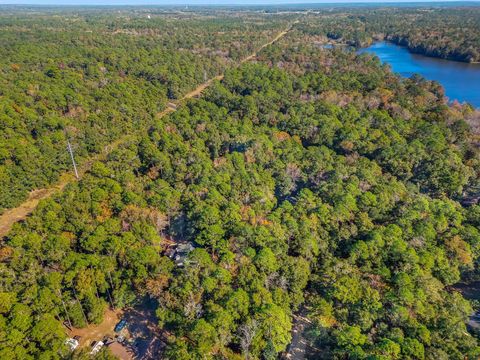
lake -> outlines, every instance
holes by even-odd
[[[445,89],[446,96],[452,101],[467,102],[480,109],[480,64],[471,64],[446,60],[410,53],[407,48],[388,42],[378,42],[367,48],[359,50],[358,53],[363,53],[367,52],[376,54],[382,62],[390,64],[393,71],[405,77],[409,77],[417,73],[429,80],[434,80],[442,84]]]

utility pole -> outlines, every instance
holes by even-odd
[[[115,308],[110,292],[107,287],[107,293],[109,297],[110,302],[113,310],[115,310]],[[110,271],[107,271],[110,279],[110,286],[113,291],[113,282]]]
[[[74,157],[74,156],[73,152],[72,147],[68,138],[67,136],[67,138],[68,150],[70,154],[71,159],[73,164],[75,175],[78,181],[79,177],[76,164]]]
[[[76,300],[79,305],[84,319],[87,325],[88,325],[88,320],[85,313],[83,309],[83,307],[77,296],[74,285],[72,285],[72,288],[74,296]]]
[[[73,327],[69,316],[68,311],[63,299],[61,292],[61,290],[58,290],[63,307],[65,312],[70,329]]]

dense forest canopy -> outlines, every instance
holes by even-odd
[[[66,131],[76,142],[79,156],[85,157],[129,131],[133,134],[100,161],[95,161],[83,177],[37,207],[35,212],[0,241],[0,359],[89,359],[85,351],[67,352],[65,321],[78,328],[101,323],[107,307],[125,308],[148,296],[155,304],[156,322],[165,339],[164,359],[276,359],[292,341],[293,314],[301,311],[311,322],[307,338],[315,359],[472,359],[480,357],[479,336],[465,326],[475,306],[451,286],[461,281],[478,279],[480,244],[480,206],[470,196],[479,188],[478,111],[467,105],[448,105],[440,85],[417,76],[402,79],[372,56],[318,46],[323,31],[335,22],[336,13],[270,14],[212,11],[165,14],[126,12],[113,21],[108,12],[1,16],[2,82],[1,197],[5,208],[16,204],[25,191],[48,183],[69,166],[64,152]],[[225,71],[225,77],[208,88],[201,98],[188,100],[166,117],[154,117],[171,98],[177,98],[204,80],[204,70],[209,78]],[[263,49],[253,61],[237,66],[239,60],[297,19],[291,31],[279,41]],[[172,242],[189,243],[194,247],[181,267],[166,254]],[[383,11],[399,22],[405,20],[392,9]],[[434,10],[432,20],[445,15],[442,10]],[[105,348],[96,358],[112,358]]]
[[[167,102],[178,98],[213,76],[218,75],[274,36],[287,22],[283,16],[268,19],[247,13],[240,17],[227,14],[213,18],[207,14],[166,15],[162,13],[121,13],[113,17],[107,12],[65,12],[53,15],[36,12],[27,16],[0,13],[0,40],[2,51],[0,62],[0,117],[0,188],[6,189],[0,193],[0,210],[18,205],[30,190],[43,187],[55,181],[69,166],[69,156],[66,150],[66,138],[70,137],[75,145],[75,151],[80,160],[102,151],[104,147],[125,134],[148,128],[157,113],[164,109]]]

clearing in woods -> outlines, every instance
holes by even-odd
[[[103,338],[108,336],[113,337],[115,336],[114,328],[123,316],[123,311],[119,310],[114,310],[108,309],[104,314],[103,322],[97,325],[91,324],[83,328],[73,328],[68,331],[69,336],[73,337],[78,335],[80,337],[79,341],[80,347],[91,345],[92,342],[96,341],[103,340]]]
[[[157,306],[155,302],[145,298],[142,302],[133,307],[120,310],[107,309],[104,314],[103,321],[99,324],[90,324],[86,327],[82,328],[72,328],[67,330],[68,335],[71,337],[79,336],[79,346],[83,348],[91,346],[93,342],[103,340],[107,338],[114,339],[119,333],[115,333],[114,329],[121,319],[127,320],[127,325],[121,332],[121,334],[131,341],[132,345],[115,343],[114,348],[112,351],[123,360],[135,358],[140,359],[157,359],[165,344],[165,333],[157,325],[157,319],[155,314],[155,310]]]
[[[35,190],[31,191],[26,201],[17,207],[5,211],[0,217],[0,238],[6,236],[15,223],[25,219],[37,206],[40,201],[49,197],[61,190],[69,183],[76,179],[74,176],[68,173],[64,173],[60,178],[59,182],[48,188]],[[131,135],[127,135],[119,139],[105,148],[103,152],[93,157],[81,166],[79,170],[80,177],[89,169],[93,162],[106,157],[108,153],[131,137]],[[202,84],[177,101],[174,105],[177,106],[183,101],[198,96],[215,81],[219,81],[223,79],[224,75],[218,75]],[[241,64],[248,61],[256,57],[258,52],[279,40],[291,30],[291,25],[286,29],[279,33],[270,41],[262,45],[258,50],[241,60]],[[175,107],[167,106],[163,111],[157,114],[157,117],[160,118],[168,114],[176,111]]]

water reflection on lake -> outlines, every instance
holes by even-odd
[[[359,50],[359,54],[367,52],[374,53],[379,57],[382,62],[390,64],[393,71],[400,74],[405,77],[409,77],[416,73],[420,74],[430,80],[435,80],[442,84],[445,89],[446,96],[452,101],[456,99],[460,102],[468,102],[476,107],[480,107],[480,64],[471,64],[453,61],[444,60],[411,53],[404,47],[387,42],[378,42],[366,48]]]

